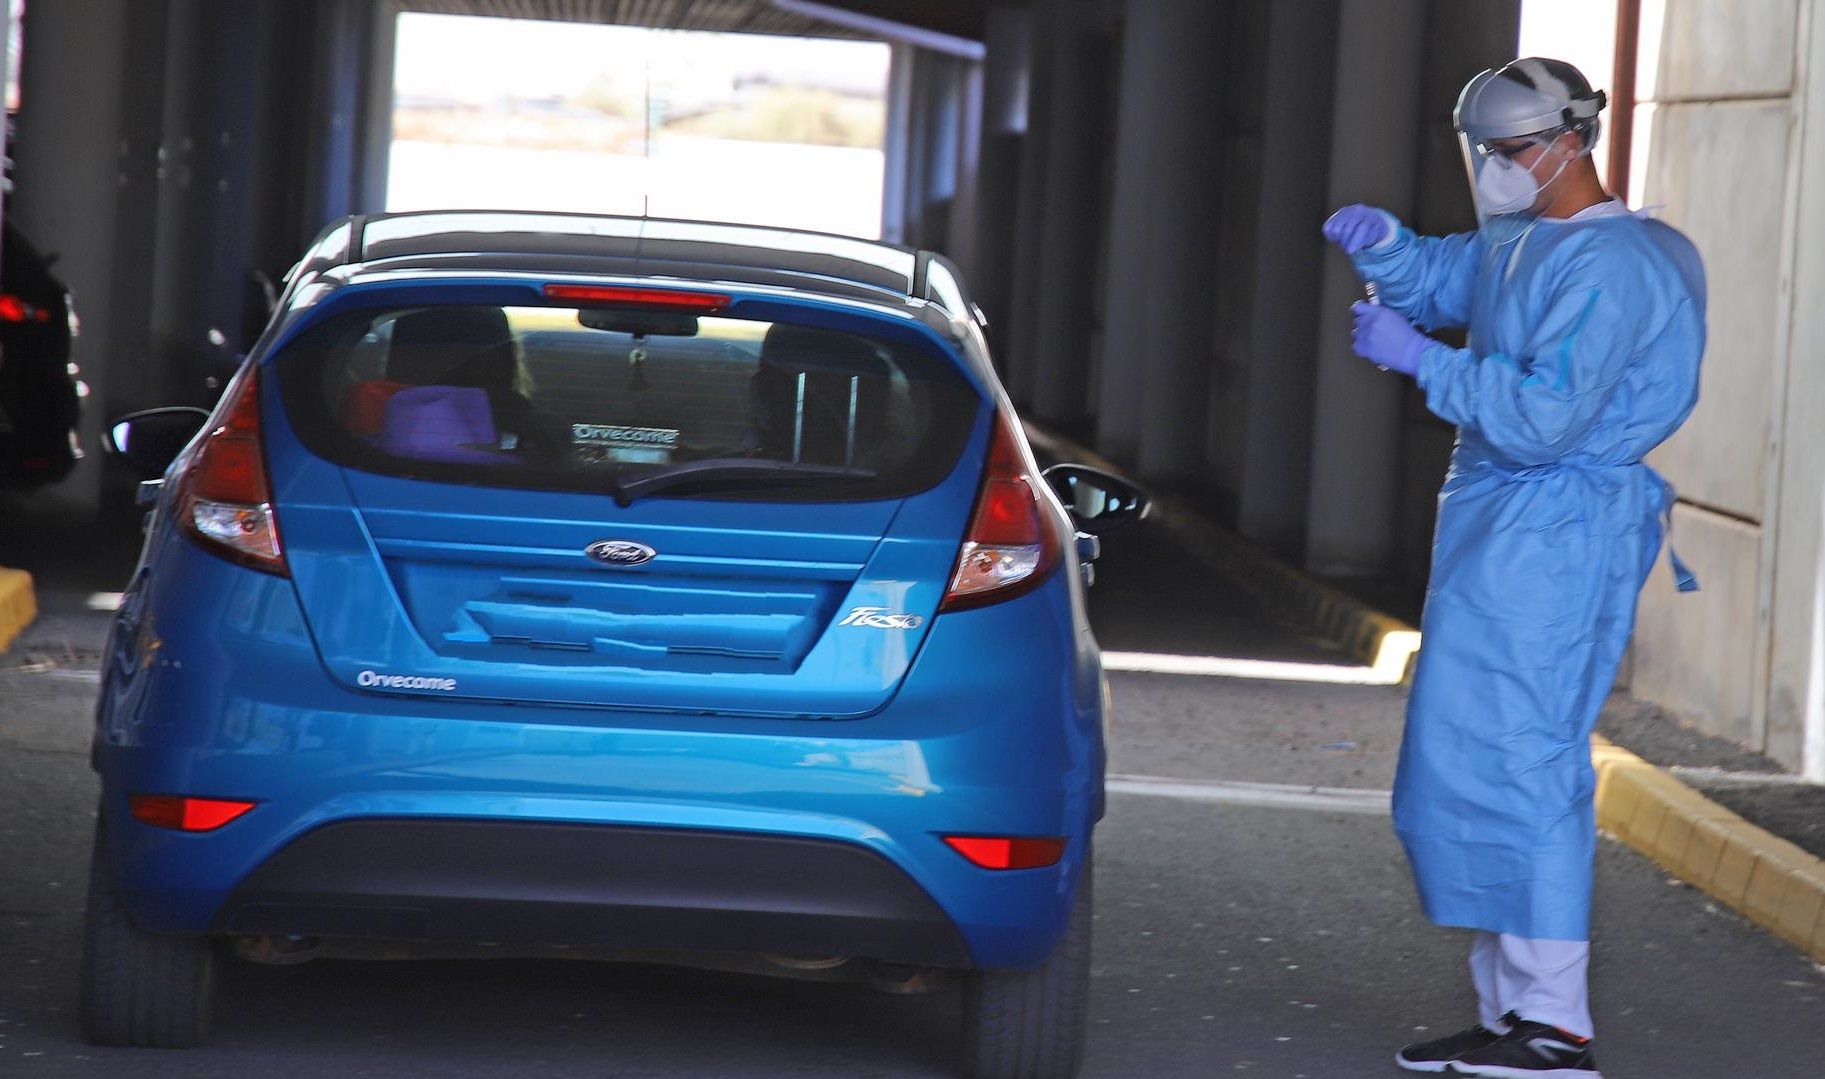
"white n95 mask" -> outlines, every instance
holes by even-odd
[[[1534,177],[1529,169],[1500,154],[1491,154],[1480,163],[1475,180],[1474,194],[1483,215],[1489,216],[1506,214],[1530,210],[1540,195],[1542,186]]]

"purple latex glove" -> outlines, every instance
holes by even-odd
[[[1341,208],[1330,216],[1323,226],[1322,232],[1325,238],[1350,255],[1379,244],[1393,235],[1397,227],[1397,220],[1386,211],[1365,205],[1357,204]]]
[[[1407,319],[1390,308],[1365,301],[1357,301],[1351,308],[1354,317],[1353,348],[1356,354],[1381,366],[1411,376],[1416,375],[1425,348],[1432,343],[1432,339],[1415,329]]]

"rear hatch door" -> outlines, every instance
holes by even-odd
[[[703,317],[669,323],[579,309],[468,303],[361,308],[325,320],[280,352],[278,380],[267,380],[268,450],[286,553],[313,636],[332,676],[359,691],[692,713],[836,717],[869,714],[890,700],[938,610],[974,498],[989,413],[982,398],[938,344],[849,322],[803,325],[751,318]]]

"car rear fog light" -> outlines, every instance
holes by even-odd
[[[1067,841],[1061,837],[943,836],[944,842],[976,866],[987,869],[1002,870],[1041,868],[1055,865],[1063,856]]]
[[[152,826],[188,832],[204,832],[216,829],[242,816],[256,806],[255,802],[166,795],[132,795],[129,799],[130,812],[136,821]]]

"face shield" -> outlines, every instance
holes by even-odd
[[[1603,93],[1592,90],[1576,69],[1559,61],[1530,58],[1478,74],[1465,86],[1453,115],[1483,241],[1491,257],[1511,259],[1518,245],[1538,222],[1545,192],[1577,158],[1591,154],[1599,131],[1597,116],[1606,103]]]
[[[1563,172],[1572,158],[1555,150],[1555,141],[1564,131],[1560,130],[1501,140],[1479,139],[1460,133],[1459,140],[1473,197],[1479,227],[1487,227],[1494,218],[1515,215],[1537,215],[1537,206],[1545,189]]]

